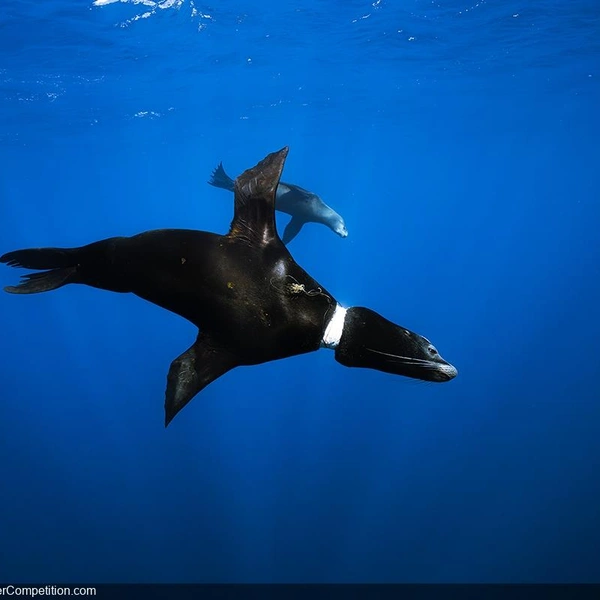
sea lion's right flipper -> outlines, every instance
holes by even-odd
[[[254,245],[263,246],[279,239],[276,229],[275,220],[275,206],[276,192],[288,152],[288,146],[270,154],[254,167],[245,171],[235,180],[234,201],[234,215],[228,236],[235,239]]]
[[[186,351],[172,362],[167,377],[167,386],[165,400],[165,428],[170,423],[180,410],[184,408],[199,392],[212,382],[239,364],[235,357],[223,350],[214,348],[201,333],[194,344]]]
[[[287,244],[297,236],[303,226],[307,222],[302,219],[298,217],[294,216],[288,223],[284,231],[282,239],[283,243]]]

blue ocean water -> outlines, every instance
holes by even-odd
[[[76,246],[107,237],[169,226],[226,232],[232,216],[232,195],[205,184],[219,160],[233,176],[285,144],[291,146],[283,179],[314,191],[345,217],[350,236],[343,240],[324,227],[309,224],[289,246],[294,258],[345,305],[364,305],[431,339],[460,374],[444,385],[419,383],[379,372],[343,368],[328,350],[231,372],[208,387],[164,430],[163,403],[168,364],[194,341],[191,324],[136,297],[73,286],[35,296],[0,295],[0,580],[31,582],[600,582],[600,360],[598,356],[600,289],[600,8],[596,0],[374,0],[200,3],[196,0],[6,1],[0,13],[0,252],[39,246]],[[0,286],[15,284],[19,273],[2,265]]]

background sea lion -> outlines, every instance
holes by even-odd
[[[304,224],[311,222],[324,224],[341,237],[348,237],[348,232],[343,218],[322,200],[319,196],[296,185],[282,182],[277,186],[275,209],[290,215],[292,218],[288,223],[281,238],[286,245],[297,236]],[[214,186],[234,192],[234,180],[227,175],[221,162],[214,170],[208,183]]]

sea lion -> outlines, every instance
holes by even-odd
[[[292,218],[288,223],[281,238],[286,245],[297,236],[304,224],[311,222],[324,224],[341,237],[348,237],[348,232],[343,218],[322,200],[319,196],[296,185],[282,182],[277,186],[275,209],[290,215]],[[214,170],[208,183],[213,186],[234,192],[234,180],[227,175],[221,162]]]
[[[236,366],[258,364],[315,351],[322,347],[333,349],[337,361],[348,367],[364,367],[428,381],[443,382],[456,377],[457,369],[444,360],[427,339],[387,320],[372,310],[361,307],[344,308],[337,303],[332,294],[298,265],[276,232],[274,211],[276,191],[288,151],[286,147],[267,157],[236,179],[234,193],[234,217],[227,235],[194,230],[168,229],[150,231],[129,237],[114,237],[76,248],[43,248],[18,250],[2,255],[0,263],[41,271],[21,276],[24,281],[4,289],[12,294],[30,294],[48,291],[76,283],[116,292],[131,293],[183,317],[200,330],[192,346],[172,362],[168,373],[165,403],[165,426],[206,386]]]

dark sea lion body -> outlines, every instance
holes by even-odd
[[[238,237],[193,230],[169,229],[151,231],[127,238],[110,238],[76,250],[81,265],[76,282],[116,292],[129,292],[185,318],[201,330],[206,341],[214,349],[234,348],[238,365],[256,364],[318,349],[321,340],[325,313],[334,307],[332,299],[293,259],[285,247],[279,245],[255,246]],[[307,290],[322,290],[318,295],[283,293],[295,282],[301,282]]]

